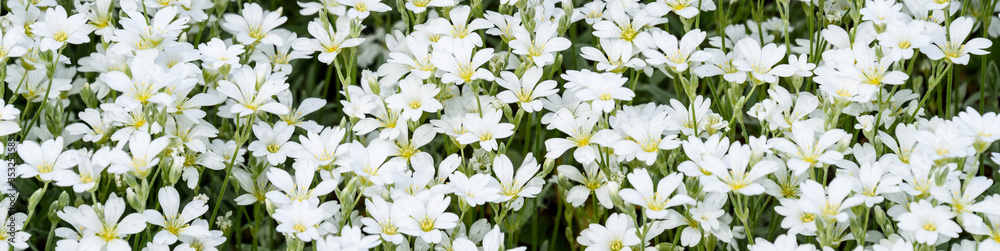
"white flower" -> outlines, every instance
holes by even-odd
[[[583,71],[569,71],[562,76],[568,80],[572,78],[575,85],[583,87],[580,91],[576,93],[576,97],[584,101],[591,101],[592,110],[597,111],[602,111],[609,114],[614,108],[617,100],[626,101],[632,100],[635,95],[633,91],[623,86],[628,80],[619,74],[611,73],[598,73],[585,70]]]
[[[236,35],[236,40],[242,44],[247,45],[252,45],[258,43],[278,46],[282,46],[284,41],[279,35],[271,33],[271,31],[285,22],[287,18],[280,15],[278,12],[264,11],[258,3],[245,3],[242,8],[241,15],[233,14],[227,14],[223,16],[225,21],[220,25],[229,32]]]
[[[575,148],[573,156],[575,160],[581,163],[593,163],[597,158],[597,141],[601,141],[602,135],[606,135],[605,131],[597,131],[595,128],[599,119],[599,114],[594,113],[582,114],[579,116],[574,115],[569,109],[563,108],[553,114],[548,128],[554,128],[568,135],[568,138],[550,138],[545,141],[545,146],[547,151],[545,158],[554,159],[560,157],[564,153],[571,148]]]
[[[389,6],[385,4],[378,0],[338,0],[339,3],[348,6],[353,7],[347,11],[347,17],[354,19],[363,19],[367,18],[370,14],[370,12],[384,12],[392,10]]]
[[[975,138],[967,135],[959,130],[961,130],[957,124],[962,122],[953,121],[949,121],[932,128],[927,128],[917,131],[916,135],[916,139],[919,144],[917,148],[922,150],[922,156],[933,160],[952,158],[959,158],[971,156],[977,152],[973,146],[975,142]]]
[[[568,165],[562,165],[557,168],[559,174],[564,176],[568,179],[580,183],[572,187],[569,191],[566,197],[567,202],[575,207],[579,207],[584,204],[591,194],[594,194],[595,200],[601,205],[608,209],[612,208],[613,206],[610,194],[612,190],[617,191],[618,187],[617,183],[613,181],[609,181],[607,175],[601,171],[599,166],[596,163],[584,164],[584,173],[581,173],[576,167]]]
[[[364,225],[364,231],[370,234],[378,234],[383,241],[390,242],[398,245],[405,240],[400,231],[399,223],[410,217],[405,210],[409,206],[393,203],[389,203],[379,197],[374,197],[365,201],[365,207],[369,216],[360,220]]]
[[[799,245],[796,240],[796,236],[794,235],[783,234],[778,236],[773,243],[768,241],[763,238],[757,238],[754,245],[750,245],[749,250],[752,251],[765,251],[774,250],[797,251],[810,251],[817,250],[816,247],[811,244],[807,244]]]
[[[440,243],[442,240],[442,229],[453,229],[458,223],[459,219],[457,215],[453,213],[444,211],[450,206],[451,197],[446,197],[441,194],[436,194],[424,199],[411,196],[400,199],[397,203],[401,203],[404,205],[409,205],[407,211],[408,217],[400,221],[400,230],[410,236],[419,236],[424,242],[431,243]]]
[[[466,114],[463,124],[468,131],[456,138],[459,143],[465,145],[478,142],[480,146],[483,150],[492,151],[498,149],[497,139],[502,139],[513,135],[514,125],[509,123],[501,123],[500,121],[502,116],[501,112],[492,109],[488,109],[480,114],[474,114],[472,113]]]
[[[716,6],[713,0],[664,0],[661,2],[665,3],[667,8],[672,12],[676,14],[681,17],[688,19],[692,18],[699,14],[699,9],[703,11],[712,11],[716,10]],[[657,1],[658,3],[662,1]]]
[[[684,34],[680,41],[674,36],[665,31],[660,30],[652,32],[652,41],[658,50],[648,50],[642,51],[643,55],[647,57],[646,61],[651,65],[664,65],[669,66],[672,71],[680,73],[686,71],[692,62],[703,62],[709,60],[713,54],[698,50],[698,46],[705,40],[707,33],[698,29],[694,29]],[[709,3],[712,1],[704,1]]]
[[[807,180],[801,185],[802,193],[802,199],[797,202],[802,211],[813,214],[820,217],[830,223],[848,221],[849,217],[848,212],[850,208],[864,203],[864,199],[857,197],[847,197],[852,192],[849,188],[853,186],[853,180],[839,175],[830,182],[826,189],[820,184],[812,180]]]
[[[891,21],[897,20],[901,18],[903,5],[893,0],[866,0],[864,7],[858,11],[862,16],[862,21],[871,21],[877,25],[883,25]]]
[[[173,87],[194,86],[196,80],[179,78],[188,74],[181,68],[174,68],[168,72],[163,69],[153,61],[158,54],[150,51],[145,51],[136,54],[136,55],[129,64],[132,69],[142,69],[140,70],[131,70],[131,78],[122,71],[113,71],[105,73],[100,76],[100,80],[104,82],[112,89],[121,92],[122,98],[115,99],[118,101],[124,101],[135,104],[146,105],[150,103],[164,105],[168,105],[174,101],[169,94],[162,92],[164,88],[169,86]]]
[[[426,28],[429,33],[436,34],[442,36],[438,43],[447,46],[464,48],[467,50],[483,46],[483,38],[475,31],[490,28],[493,24],[482,18],[475,18],[469,22],[471,11],[471,7],[466,5],[460,5],[450,10],[448,14],[449,19],[443,18],[437,18],[428,21]],[[462,49],[454,48],[457,51]]]
[[[654,190],[652,179],[645,168],[640,168],[627,175],[629,182],[633,188],[628,188],[620,190],[620,195],[623,201],[645,208],[644,214],[648,217],[654,219],[664,219],[668,216],[669,208],[680,205],[691,204],[695,204],[695,200],[684,194],[678,194],[671,196],[680,184],[681,186],[684,176],[680,173],[673,173],[659,180]]]
[[[487,69],[479,67],[488,62],[492,56],[494,50],[491,48],[487,48],[476,51],[474,55],[472,52],[472,47],[458,44],[451,48],[452,53],[447,53],[434,54],[433,58],[434,64],[437,68],[445,72],[440,81],[447,83],[455,83],[457,86],[465,83],[470,83],[475,80],[479,80],[492,81],[496,77]]]
[[[610,215],[604,225],[591,223],[589,227],[581,232],[577,242],[584,246],[587,246],[587,250],[592,251],[617,251],[626,249],[632,250],[631,246],[638,245],[643,241],[637,236],[637,230],[632,218],[624,214],[615,213]]]
[[[8,215],[10,212],[10,207],[9,203],[0,203],[0,219],[7,223],[4,228],[0,229],[0,236],[3,242],[4,243],[0,243],[0,249],[17,250],[24,250],[28,248],[28,244],[27,242],[31,235],[28,231],[19,231],[24,229],[24,225],[27,215],[21,212],[14,213],[13,215]],[[17,231],[13,236],[11,234],[11,230]],[[65,207],[69,209],[73,207]],[[58,212],[57,215],[61,215]]]
[[[110,163],[107,161],[105,156],[110,149],[105,147],[98,150],[91,157],[78,150],[74,160],[77,164],[78,173],[70,172],[64,172],[65,176],[58,180],[56,186],[67,187],[72,186],[74,191],[78,193],[82,193],[96,189],[97,183],[100,181],[101,175]]]
[[[729,139],[719,134],[713,134],[703,141],[697,137],[690,137],[682,143],[682,148],[685,154],[690,160],[682,162],[678,167],[678,171],[683,172],[686,176],[693,177],[701,177],[713,174],[701,166],[705,159],[709,157],[722,158],[728,149],[729,145]]]
[[[657,159],[661,150],[668,150],[676,148],[680,145],[680,141],[674,140],[677,136],[672,134],[663,136],[667,127],[667,113],[663,112],[659,112],[649,118],[645,118],[638,116],[631,116],[619,113],[613,124],[616,128],[624,133],[625,138],[606,145],[610,145],[614,150],[614,154],[620,156],[620,160],[628,161],[634,158],[647,164],[645,165],[653,165]]]
[[[530,151],[525,157],[515,174],[513,164],[507,156],[499,153],[493,160],[493,171],[499,183],[499,194],[502,200],[509,201],[513,201],[512,207],[515,211],[520,209],[524,202],[524,198],[533,198],[540,193],[545,182],[542,177],[535,177],[540,167]]]
[[[293,48],[298,38],[296,33],[280,29],[272,32],[282,40],[281,45],[267,46],[258,46],[249,59],[255,62],[272,64],[275,71],[291,72],[294,67],[290,64],[292,60],[304,59],[311,58],[311,51],[299,50]]]
[[[962,130],[965,134],[975,136],[975,141],[974,146],[978,152],[982,153],[984,151],[994,142],[1000,139],[1000,127],[994,125],[1000,124],[1000,116],[993,112],[989,112],[981,114],[972,107],[967,107],[965,111],[959,113],[958,117],[962,123],[958,126],[967,130]]]
[[[798,55],[789,55],[788,60],[788,65],[792,66],[796,68],[795,76],[805,77],[809,77],[813,75],[812,70],[815,69],[816,65],[812,63],[809,63],[807,54],[802,54]]]
[[[84,14],[80,13],[67,17],[67,12],[61,5],[56,7],[47,9],[44,16],[44,21],[31,24],[31,33],[41,37],[39,48],[43,51],[52,51],[61,49],[66,43],[73,44],[80,44],[90,42],[89,33],[93,31],[92,27],[88,26],[86,22],[87,18]]]
[[[737,42],[734,51],[736,52],[738,59],[732,63],[737,69],[748,73],[752,80],[770,83],[774,83],[779,79],[776,77],[787,77],[796,73],[796,68],[786,64],[775,65],[784,58],[786,51],[785,45],[778,46],[772,43],[761,46],[757,40],[750,38],[743,38]]]
[[[456,4],[454,0],[408,0],[405,5],[406,9],[414,12],[415,13],[422,13],[426,11],[430,7],[443,7],[452,6]]]
[[[320,52],[318,56],[319,61],[328,64],[333,63],[337,56],[343,49],[357,46],[364,42],[364,38],[348,38],[350,35],[350,20],[346,18],[338,18],[335,23],[335,27],[328,25],[324,26],[319,22],[314,21],[310,22],[307,27],[309,34],[313,36],[313,39],[301,38],[295,41],[293,46],[294,50],[313,51]]]
[[[271,216],[278,222],[276,229],[280,233],[288,234],[303,241],[308,242],[320,238],[319,232],[317,227],[327,215],[321,207],[310,202],[296,201],[292,201],[292,203],[275,210]]]
[[[128,173],[140,178],[145,178],[160,161],[159,155],[169,144],[169,137],[160,137],[153,140],[150,135],[143,132],[137,132],[131,136],[128,146],[129,148],[129,154],[119,149],[112,150],[108,155],[108,160],[112,163],[108,170],[109,173],[120,174]]]
[[[218,230],[211,230],[206,233],[194,234],[190,234],[182,233],[179,238],[181,242],[174,250],[198,250],[199,248],[203,251],[217,251],[217,247],[225,243],[227,237],[223,237],[223,232]],[[208,221],[201,219],[196,219],[189,225],[202,229],[208,229]]]
[[[380,243],[378,236],[365,236],[362,232],[360,227],[356,226],[345,225],[340,232],[340,236],[329,235],[324,239],[317,239],[319,249],[330,250],[353,250],[357,251],[368,250],[379,245]]]
[[[520,16],[505,15],[494,11],[486,11],[484,18],[493,24],[496,27],[490,28],[486,31],[487,34],[500,37],[505,41],[509,41],[515,38],[515,32],[521,33],[522,36],[530,36],[526,29],[522,24]]]
[[[283,115],[279,116],[281,120],[291,126],[296,126],[305,130],[316,132],[321,131],[324,127],[313,121],[304,119],[306,116],[315,112],[323,108],[327,104],[326,100],[318,98],[307,98],[301,101],[301,102],[297,108],[293,107],[291,97],[279,93],[278,97],[280,102],[285,106],[290,108],[289,112]]]
[[[536,67],[543,67],[554,63],[556,53],[563,51],[569,48],[571,44],[570,40],[557,36],[558,23],[547,22],[535,23],[533,35],[523,30],[513,33],[514,39],[509,42],[513,53],[527,57]]]
[[[813,167],[820,167],[826,164],[834,164],[839,160],[843,158],[843,154],[835,150],[829,149],[845,137],[850,135],[839,129],[834,129],[824,132],[817,141],[814,129],[809,125],[803,122],[793,122],[791,133],[791,141],[784,138],[774,138],[774,149],[783,152],[791,157],[788,161],[788,168],[794,171],[796,175],[801,174]]]
[[[243,206],[247,205],[251,205],[255,203],[266,203],[266,193],[274,189],[269,180],[266,174],[259,174],[256,178],[252,178],[249,172],[241,168],[234,168],[232,173],[233,177],[242,189],[249,193],[238,196],[235,200],[237,205]]]
[[[852,189],[855,193],[864,198],[866,206],[871,207],[878,203],[881,203],[884,199],[883,195],[901,191],[898,185],[902,180],[898,177],[892,175],[888,175],[888,170],[885,170],[879,162],[862,162],[860,166],[857,179]]]
[[[324,10],[328,13],[338,16],[344,16],[346,13],[346,7],[341,4],[336,0],[320,0],[317,2],[296,2],[302,8],[299,13],[304,16],[311,16],[316,14]]]
[[[282,91],[286,90],[290,87],[285,81],[285,76],[278,73],[271,74],[270,65],[266,64],[255,68],[247,65],[234,70],[233,76],[231,80],[220,80],[216,89],[238,103],[231,106],[230,112],[237,114],[241,117],[247,116],[258,112],[263,111],[277,115],[282,115],[289,112],[289,108],[281,103],[275,101],[272,97]]]
[[[495,186],[496,180],[488,175],[477,173],[469,177],[458,171],[449,176],[450,183],[449,184],[452,188],[452,192],[471,206],[476,206],[485,204],[488,202],[498,202],[504,198],[499,195],[500,189]]]
[[[601,49],[593,47],[583,47],[581,50],[581,56],[588,60],[597,62],[596,68],[601,71],[605,71],[615,73],[621,73],[630,68],[637,70],[641,69],[645,71],[646,63],[642,59],[636,56],[641,50],[634,50],[633,45],[624,40],[602,38],[600,41]]]
[[[150,20],[145,13],[141,13],[134,10],[123,9],[127,17],[123,16],[119,22],[124,29],[114,30],[114,35],[109,40],[117,42],[107,49],[118,54],[125,55],[131,52],[146,50],[159,50],[176,45],[178,36],[188,27],[187,22],[191,19],[186,17],[178,17],[178,10],[184,6],[170,6],[157,11],[155,15]]]
[[[962,232],[962,228],[952,220],[956,215],[946,206],[934,206],[927,200],[922,200],[915,202],[909,202],[909,211],[901,214],[894,219],[898,222],[899,229],[914,234],[915,242],[932,245],[957,237]]]
[[[931,37],[925,34],[925,21],[914,20],[908,23],[900,22],[888,22],[886,31],[878,36],[879,43],[884,49],[889,47],[889,52],[885,54],[889,61],[897,61],[901,59],[911,59],[914,55],[914,49],[927,47],[931,42]]]
[[[359,142],[356,141],[348,145],[348,159],[341,164],[345,171],[352,171],[357,175],[377,186],[394,183],[397,179],[396,176],[401,174],[406,168],[404,159],[394,158],[386,162],[386,159],[390,156],[388,142],[381,140],[375,140],[366,147]]]
[[[419,120],[424,113],[433,113],[438,111],[444,107],[436,98],[441,90],[432,84],[423,84],[422,80],[414,77],[408,77],[399,82],[400,92],[385,99],[388,107],[395,110],[401,110],[402,119],[406,120],[410,120],[415,122]]]
[[[502,232],[499,225],[495,225],[486,235],[483,239],[482,243],[483,251],[504,251],[504,250],[500,248],[502,243],[504,242],[504,232]],[[517,247],[519,248],[506,249],[506,251],[524,251],[528,249],[525,247]]]
[[[774,208],[774,212],[784,217],[780,222],[780,226],[788,231],[788,234],[795,235],[814,236],[816,235],[817,227],[815,220],[817,220],[817,214],[803,211],[798,200],[785,198],[786,199],[779,199],[780,205],[775,207]]]
[[[933,46],[926,46],[922,48],[921,52],[925,53],[931,60],[938,60],[944,58],[952,63],[964,65],[967,64],[970,58],[969,54],[978,55],[984,55],[990,53],[984,50],[992,45],[991,41],[985,38],[974,38],[965,43],[965,40],[971,32],[975,23],[975,19],[968,17],[959,17],[951,22],[947,35],[944,30],[938,30],[932,37]]]
[[[183,207],[183,211],[178,212],[180,205],[180,198],[177,190],[173,187],[168,186],[160,189],[157,195],[160,206],[163,212],[147,209],[143,213],[150,224],[162,227],[160,231],[155,234],[153,241],[157,243],[168,244],[172,244],[177,241],[180,234],[197,235],[208,235],[208,228],[199,228],[198,226],[189,224],[191,221],[207,212],[208,207],[203,200],[193,200]]]
[[[597,22],[603,20],[603,13],[605,9],[606,3],[603,1],[592,1],[588,2],[581,7],[574,10],[572,16],[571,21],[576,22],[583,18],[588,25],[593,25]]]
[[[225,42],[218,38],[212,38],[210,41],[200,44],[198,48],[202,55],[203,66],[204,65],[211,68],[219,68],[225,65],[235,66],[239,66],[239,56],[245,52],[243,45],[237,45],[227,46]]]
[[[24,163],[17,166],[18,177],[27,178],[31,178],[36,177],[47,182],[58,180],[73,172],[68,169],[76,165],[75,161],[74,154],[63,150],[64,148],[64,141],[62,137],[44,141],[40,144],[33,141],[25,141],[21,144],[16,146],[18,155]]]
[[[255,157],[261,157],[266,158],[271,165],[277,165],[285,162],[288,156],[301,149],[301,146],[295,142],[288,142],[296,128],[283,123],[275,123],[273,127],[262,121],[252,126],[252,131],[258,140],[254,141],[249,144],[248,148]]]
[[[729,82],[737,83],[741,84],[745,82],[747,76],[746,72],[740,70],[734,65],[737,55],[737,53],[733,51],[727,53],[715,48],[710,48],[703,50],[706,52],[712,54],[712,56],[708,58],[707,63],[693,69],[693,73],[702,78],[715,76],[719,75],[723,75],[723,79]]]
[[[27,51],[20,43],[25,37],[25,30],[20,27],[14,27],[3,31],[3,34],[0,34],[0,61],[8,58],[20,57],[24,55]]]
[[[683,221],[679,224],[688,225],[681,231],[681,244],[687,247],[693,247],[699,244],[701,240],[710,235],[714,236],[724,242],[729,242],[733,240],[732,231],[728,226],[727,218],[723,218],[726,213],[722,208],[726,203],[727,199],[726,195],[721,193],[709,193],[703,201],[699,201],[695,207],[689,209],[688,212],[690,219],[684,219],[684,216],[676,215],[667,221]]]
[[[294,166],[295,172],[295,176],[294,180],[285,170],[276,168],[270,168],[267,172],[267,177],[275,187],[281,191],[271,191],[266,194],[267,198],[278,205],[285,205],[296,202],[308,202],[314,204],[320,203],[319,196],[323,196],[331,192],[337,188],[337,182],[333,180],[325,180],[321,181],[314,187],[311,185],[316,174],[316,167],[304,164]]]
[[[955,179],[951,179],[947,181],[941,186],[932,187],[930,190],[932,197],[941,203],[950,205],[953,211],[957,216],[958,220],[966,226],[970,226],[982,224],[982,218],[973,212],[977,207],[976,199],[980,197],[983,193],[993,185],[993,181],[984,176],[978,176],[973,178],[962,181]]]
[[[317,132],[311,131],[307,132],[307,135],[299,135],[301,150],[293,153],[293,157],[299,160],[305,159],[311,161],[319,166],[325,166],[333,164],[337,157],[343,153],[345,149],[340,147],[346,133],[346,129],[339,127],[324,127],[321,131]]]
[[[87,234],[80,240],[79,245],[81,249],[100,250],[127,250],[131,249],[128,241],[122,240],[127,236],[141,232],[146,226],[146,217],[139,213],[131,213],[121,218],[126,209],[124,200],[120,198],[114,193],[112,193],[105,204],[96,208],[89,205],[83,205],[79,207],[79,214],[82,218],[76,219]],[[102,212],[99,215],[97,211]]]
[[[607,4],[608,8],[603,14],[610,17],[603,21],[599,21],[594,24],[594,36],[599,38],[620,39],[626,42],[633,44],[641,50],[646,49],[651,42],[652,38],[648,32],[643,32],[642,29],[648,26],[652,28],[668,21],[661,16],[665,14],[666,9],[652,8],[646,9],[642,9],[632,15],[629,14],[621,4]]]
[[[497,98],[506,103],[518,103],[519,107],[529,113],[533,113],[542,109],[542,101],[537,99],[558,93],[556,81],[552,80],[539,81],[542,77],[543,69],[539,67],[531,67],[524,72],[520,79],[513,73],[508,71],[504,71],[500,73],[501,78],[496,79],[497,84],[507,89],[497,94]]]
[[[739,193],[745,195],[758,195],[764,193],[765,189],[758,181],[773,172],[777,170],[777,164],[768,160],[759,161],[747,170],[750,160],[750,150],[748,146],[737,143],[733,143],[729,150],[729,154],[720,159],[714,156],[705,156],[701,167],[713,174],[702,178],[702,183],[706,190],[723,193],[730,192]]]

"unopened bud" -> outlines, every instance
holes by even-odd
[[[45,191],[45,189],[39,189],[41,190],[36,190],[29,198],[29,203],[28,207],[30,210],[34,210],[37,205],[40,201],[41,198]]]
[[[57,202],[58,202],[58,206],[57,209],[60,209],[64,207],[68,206],[69,202],[69,196],[67,192],[65,191],[63,191],[59,196]]]

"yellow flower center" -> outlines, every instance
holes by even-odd
[[[263,27],[259,25],[255,27],[252,27],[248,30],[249,34],[249,36],[259,40],[265,37],[266,35],[267,34],[262,31]]]
[[[451,35],[456,38],[463,38],[469,35],[471,33],[470,32],[464,24],[459,24],[461,25],[453,25],[452,27],[452,31]]]
[[[611,100],[612,98],[611,94],[607,93],[604,93],[599,96],[599,98],[600,100],[605,101]]]
[[[117,229],[113,228],[111,229],[107,229],[106,225],[97,235],[103,240],[106,242],[110,241],[117,238]]]
[[[433,231],[434,227],[434,220],[429,217],[425,217],[421,220],[419,221],[420,229],[425,232]]]
[[[362,1],[360,1],[356,3],[355,8],[358,12],[364,12],[368,11],[368,7],[366,2]]]
[[[622,39],[630,42],[639,34],[638,30],[634,28],[631,24],[628,24],[623,27],[621,27],[621,32],[620,39]]]
[[[614,239],[616,240],[612,240],[609,244],[609,249],[613,251],[619,251],[623,249],[624,247],[624,245],[621,240]]]
[[[815,215],[811,213],[804,213],[800,215],[800,219],[803,223],[807,223],[811,222],[815,220]]]
[[[398,227],[393,224],[392,223],[391,218],[384,223],[379,224],[382,230],[382,233],[388,235],[396,235],[398,232]]]
[[[487,133],[480,135],[480,141],[485,141],[493,139],[493,135],[492,137],[491,133]]]
[[[912,44],[908,41],[901,41],[898,46],[898,47],[902,49],[906,49],[910,48]]]
[[[44,162],[37,168],[39,173],[49,173],[53,171],[54,169],[53,165],[52,164],[47,162]]]
[[[65,31],[61,31],[53,35],[53,39],[59,42],[63,42],[67,40],[69,36]]]
[[[964,50],[964,44],[955,44],[951,42],[947,42],[947,43],[944,48],[941,48],[946,57],[950,59],[951,58],[959,58]]]

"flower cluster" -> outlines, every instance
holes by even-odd
[[[202,0],[165,1],[111,0],[34,1],[10,0],[0,7],[0,134],[15,170],[3,183],[0,217],[8,227],[0,229],[0,248],[60,250],[432,250],[718,250],[1000,250],[1000,189],[994,182],[1000,166],[1000,106],[993,83],[1000,74],[988,51],[1000,31],[999,0],[731,1],[699,0],[504,0],[497,2],[445,0],[323,0],[306,2]]]

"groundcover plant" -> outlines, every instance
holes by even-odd
[[[1000,197],[997,184],[1000,130],[1000,70],[993,55],[1000,30],[1000,0],[306,0],[2,0],[0,6],[0,140],[4,141],[0,241],[1,250],[585,250],[589,251],[722,250],[1000,250]]]

